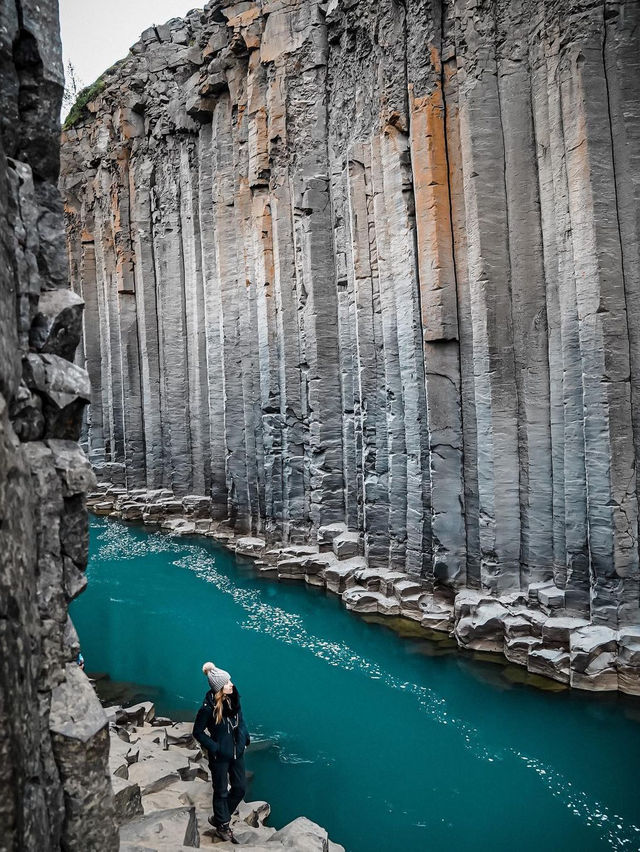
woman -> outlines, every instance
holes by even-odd
[[[208,819],[219,838],[235,842],[230,827],[230,818],[244,796],[246,785],[244,758],[245,747],[249,745],[250,739],[240,705],[240,696],[230,677],[229,673],[216,667],[211,661],[203,664],[203,672],[207,677],[211,688],[207,693],[196,717],[193,732],[195,739],[207,750],[213,789],[213,816]]]

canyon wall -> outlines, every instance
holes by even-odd
[[[225,4],[219,1],[146,31],[125,59],[105,73],[63,140],[63,184],[72,285],[87,303],[83,354],[93,388],[87,427],[88,452],[98,476],[130,491],[162,489],[211,497],[213,518],[272,543],[308,543],[327,525],[342,524],[358,535],[370,567],[403,572],[431,593],[453,596],[469,588],[491,598],[519,597],[606,630],[615,648],[622,632],[640,642],[637,455],[640,448],[640,5],[632,0],[261,0]]]
[[[95,484],[91,468],[78,443],[84,406],[90,397],[86,372],[72,362],[81,334],[82,300],[69,289],[62,202],[57,187],[59,163],[59,120],[63,83],[57,0],[14,0],[0,4],[0,850],[34,852],[63,849],[83,852],[118,849],[107,764],[108,732],[106,716],[85,674],[75,662],[79,641],[67,612],[68,603],[86,586],[88,529],[85,495]]]

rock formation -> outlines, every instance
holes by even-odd
[[[271,812],[268,802],[242,802],[231,822],[236,844],[218,839],[208,820],[211,814],[212,791],[208,761],[192,735],[193,724],[189,722],[173,722],[165,717],[156,717],[154,705],[149,701],[126,708],[115,706],[106,709],[110,722],[110,772],[114,786],[116,815],[120,828],[120,852],[173,852],[185,848],[215,848],[220,852],[240,846],[250,847],[253,852],[277,852],[288,848],[302,852],[344,852],[343,847],[329,839],[327,831],[304,817],[299,817],[279,830],[264,824]]]
[[[62,203],[57,188],[59,161],[59,118],[63,80],[56,0],[14,0],[0,4],[0,850],[102,852],[118,848],[108,770],[108,721],[88,680],[77,665],[78,639],[67,613],[67,604],[84,589],[88,530],[85,495],[95,482],[88,462],[78,443],[83,408],[90,396],[86,372],[71,362],[81,334],[82,299],[69,290]]]
[[[272,544],[303,545],[342,523],[379,577],[399,572],[431,601],[440,596],[454,615],[459,642],[510,646],[519,660],[600,687],[640,691],[640,582],[636,461],[640,446],[640,5],[634,0],[250,0],[231,4],[216,0],[180,19],[147,29],[126,58],[103,75],[63,138],[63,183],[73,287],[87,303],[83,355],[94,387],[87,432],[89,456],[100,477],[124,489],[211,497],[211,518]],[[550,614],[560,626],[542,627]]]

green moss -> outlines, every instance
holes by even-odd
[[[105,83],[102,76],[91,85],[81,90],[66,119],[63,124],[63,130],[69,130],[83,118],[86,112],[87,105],[105,89]]]

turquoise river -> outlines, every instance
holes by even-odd
[[[107,671],[112,680],[148,685],[159,713],[182,719],[193,718],[207,686],[199,668],[209,658],[229,670],[242,695],[244,711],[254,740],[247,762],[254,775],[249,797],[272,803],[272,825],[280,826],[301,814],[328,828],[330,837],[351,852],[430,850],[434,852],[640,849],[640,702],[618,697],[566,692],[550,693],[507,680],[502,666],[440,651],[431,640],[407,638],[345,611],[338,599],[319,590],[260,578],[252,567],[206,539],[177,539],[134,526],[93,519],[88,589],[71,607],[89,671]]]

